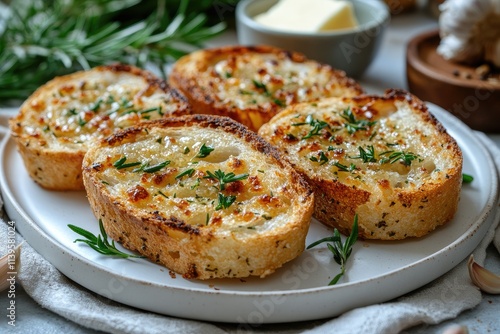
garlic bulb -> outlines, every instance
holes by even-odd
[[[440,6],[441,12],[439,22],[441,41],[437,51],[444,59],[471,64],[482,62],[490,62],[500,68],[500,0],[447,0]]]

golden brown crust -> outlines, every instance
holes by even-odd
[[[109,235],[129,249],[137,251],[157,263],[162,264],[187,278],[205,279],[227,277],[267,276],[287,262],[300,255],[303,250],[313,208],[313,193],[306,181],[288,164],[278,151],[257,135],[229,118],[205,115],[192,115],[178,118],[167,118],[145,123],[123,131],[103,140],[86,154],[83,165],[83,176],[90,204],[96,216],[102,220]],[[116,152],[120,152],[130,161],[150,159],[159,156],[170,161],[166,168],[150,175],[118,169],[113,165],[120,156]],[[207,170],[231,171],[238,175],[248,173],[248,178],[228,184],[223,192],[217,186],[208,176]],[[216,209],[217,193],[234,196],[236,201],[227,208]],[[207,157],[195,159],[201,142],[215,149]],[[189,175],[178,177],[187,168],[193,169]],[[137,150],[138,145],[142,145],[149,150]],[[146,157],[139,152],[149,151]],[[140,189],[133,197],[129,195]]]
[[[363,89],[352,79],[347,77],[345,73],[308,59],[304,55],[268,46],[228,46],[219,48],[202,50],[189,54],[176,62],[169,77],[170,84],[181,91],[188,99],[196,113],[228,116],[255,131],[285,106],[294,103],[314,100],[320,97],[333,96],[351,96],[361,94]]]
[[[10,120],[10,129],[31,178],[43,187],[52,190],[84,190],[81,175],[81,162],[90,142],[96,138],[107,136],[118,128],[132,125],[150,118],[160,117],[160,114],[183,115],[191,112],[186,100],[180,93],[168,86],[166,82],[158,78],[149,72],[126,64],[114,64],[94,68],[88,71],[83,71],[55,78],[39,88],[23,103],[17,116]],[[146,110],[155,106],[162,106],[162,111],[157,113],[149,111],[143,114],[134,111]]]
[[[261,128],[259,134],[283,151],[295,167],[311,184],[316,195],[314,217],[326,224],[335,227],[345,234],[350,232],[355,215],[359,215],[359,237],[367,239],[395,240],[426,235],[437,227],[450,221],[457,209],[462,179],[462,153],[456,142],[419,99],[402,90],[388,90],[384,96],[362,96],[341,99],[333,98],[321,100],[314,104],[301,104],[293,106],[282,112]],[[309,138],[304,134],[310,133],[313,123],[322,129]],[[373,122],[353,131],[348,124],[361,126],[363,121]],[[347,122],[347,110],[351,111],[354,118]],[[307,115],[313,115],[308,122],[304,122]]]

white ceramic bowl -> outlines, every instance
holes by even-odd
[[[386,4],[379,0],[352,0],[356,17],[359,23],[357,28],[314,33],[286,32],[273,29],[256,22],[253,17],[266,11],[279,0],[243,0],[238,3],[236,10],[236,23],[238,42],[243,45],[254,45],[265,44],[303,53],[309,58],[328,64],[337,69],[344,70],[349,76],[357,78],[361,76],[370,64],[380,46],[385,29],[390,20],[390,13]]]

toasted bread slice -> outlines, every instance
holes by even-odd
[[[162,264],[187,278],[205,279],[227,277],[267,276],[303,251],[313,209],[313,194],[308,184],[275,149],[257,135],[238,123],[226,117],[202,115],[158,120],[142,124],[111,136],[90,149],[85,156],[83,164],[83,177],[89,200],[96,217],[102,220],[108,234],[129,249],[137,251],[155,262]]]
[[[180,90],[188,99],[196,113],[229,116],[255,131],[278,112],[288,105],[299,102],[313,101],[321,97],[338,96],[352,96],[362,94],[362,89],[355,81],[347,77],[344,72],[333,69],[329,66],[307,59],[304,55],[266,46],[247,47],[243,46],[229,46],[220,48],[200,50],[183,57],[175,63],[169,77],[169,83]]]
[[[304,103],[293,106],[279,114],[260,129],[259,134],[283,151],[298,171],[305,176],[313,187],[316,197],[314,217],[326,224],[338,228],[342,233],[349,234],[356,213],[359,219],[359,236],[366,239],[394,240],[422,236],[451,220],[457,209],[462,178],[462,154],[456,142],[429,112],[423,102],[405,91],[391,90],[384,96],[363,96],[351,98],[327,98],[314,103]]]
[[[110,65],[97,67],[87,71],[82,71],[56,78],[43,85],[24,102],[17,116],[9,121],[12,135],[16,142],[30,176],[44,188],[55,190],[82,190],[81,165],[84,154],[94,139],[110,135],[115,131],[150,119],[154,119],[167,115],[178,115],[190,113],[190,109],[185,99],[176,91],[169,88],[166,83],[148,72],[129,65]]]

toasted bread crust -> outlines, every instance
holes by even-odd
[[[10,120],[11,132],[30,176],[44,188],[52,190],[84,190],[81,174],[81,165],[83,157],[92,140],[109,135],[120,128],[132,125],[148,119],[161,117],[160,113],[178,115],[187,114],[191,112],[186,100],[181,94],[150,73],[130,65],[117,64],[97,67],[88,71],[82,71],[55,78],[39,88],[23,103],[17,116]],[[143,114],[139,112],[161,105],[161,112],[149,111]]]
[[[227,277],[267,276],[287,262],[300,255],[303,250],[313,208],[313,194],[308,184],[275,149],[254,133],[228,118],[204,115],[193,115],[180,118],[168,118],[145,123],[118,133],[104,140],[87,152],[83,164],[83,176],[90,204],[96,216],[102,220],[108,234],[127,248],[135,251],[189,279],[205,279]],[[117,171],[116,162],[121,153],[131,161],[161,157],[171,162],[160,171],[141,174],[125,168]],[[228,184],[222,191],[206,171],[218,169],[240,175],[247,173],[249,177]],[[226,208],[216,209],[218,194],[235,196],[235,202]],[[201,142],[215,149],[207,157],[196,158]],[[181,176],[189,166],[194,170]],[[181,143],[191,149],[182,151]],[[148,151],[149,157],[138,153]]]
[[[283,151],[295,167],[311,184],[316,195],[314,217],[346,234],[350,233],[355,214],[359,217],[359,237],[366,239],[395,240],[426,235],[437,227],[450,221],[457,210],[462,179],[462,153],[456,142],[419,99],[402,90],[390,90],[383,96],[362,96],[350,98],[332,98],[320,100],[315,104],[298,104],[282,112],[261,128],[259,134]],[[351,110],[354,118],[349,120],[345,110]],[[362,129],[353,130],[349,123]],[[309,122],[305,122],[307,115],[312,115]]]
[[[336,96],[352,96],[362,94],[362,89],[354,80],[346,77],[345,73],[308,59],[302,54],[267,46],[230,46],[196,51],[182,58],[175,63],[169,78],[169,83],[185,95],[196,113],[229,116],[255,131],[284,107],[293,103],[316,100],[321,97]]]

